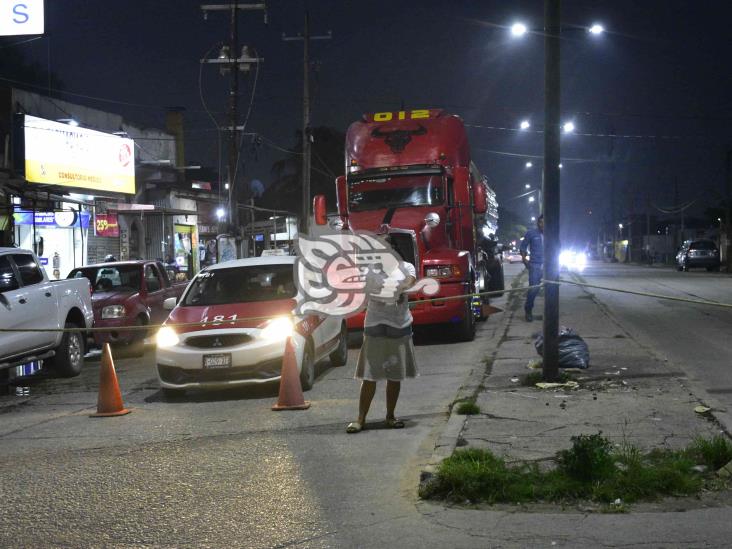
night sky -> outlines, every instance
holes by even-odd
[[[590,239],[601,218],[609,216],[610,179],[615,176],[619,211],[645,212],[646,196],[661,207],[675,204],[674,186],[678,184],[678,202],[696,199],[695,212],[718,202],[724,188],[724,155],[732,146],[732,34],[728,31],[732,7],[729,1],[636,0],[563,1],[563,24],[569,27],[601,22],[609,32],[596,38],[578,29],[565,32],[562,44],[562,120],[574,120],[577,134],[562,137],[562,222],[564,239]],[[462,116],[469,129],[474,160],[493,183],[500,202],[528,220],[530,213],[526,199],[509,200],[540,180],[543,112],[543,39],[538,33],[512,39],[506,27],[519,19],[535,30],[542,26],[543,1],[349,1],[309,0],[312,34],[333,33],[333,40],[312,42],[311,54],[318,67],[313,76],[313,125],[328,125],[343,131],[364,112],[410,108],[440,107]],[[47,37],[22,46],[29,57],[47,67],[49,48],[51,69],[64,84],[67,100],[122,114],[133,123],[163,128],[167,106],[183,106],[186,110],[187,163],[218,164],[214,125],[199,101],[199,62],[220,41],[228,40],[228,12],[214,12],[204,21],[199,2],[188,0],[144,1],[46,0]],[[269,24],[265,27],[261,12],[244,12],[240,17],[240,41],[254,46],[265,61],[259,72],[253,110],[247,128],[280,147],[291,147],[301,122],[302,42],[282,42],[281,35],[302,31],[304,0],[268,1]],[[223,123],[229,82],[212,66],[202,67],[202,92],[213,114]],[[268,181],[272,162],[283,154],[266,144],[255,155],[246,147],[246,176]],[[246,111],[254,75],[243,82],[242,109]],[[523,118],[532,120],[531,132],[515,131]],[[533,169],[524,168],[526,160],[534,160]],[[98,97],[101,102],[71,94]]]

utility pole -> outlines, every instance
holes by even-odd
[[[545,120],[544,149],[544,190],[543,195],[544,209],[544,280],[549,283],[544,287],[545,295],[545,307],[543,329],[544,346],[543,355],[543,380],[552,382],[558,379],[559,372],[558,368],[559,356],[558,348],[559,316],[559,287],[557,283],[559,276],[560,180],[560,57],[561,5],[560,0],[545,0]]]
[[[252,64],[262,62],[263,59],[250,57],[248,49],[245,45],[239,57],[238,17],[239,11],[252,11],[259,10],[264,11],[264,20],[267,24],[266,3],[244,4],[235,2],[227,4],[209,4],[200,6],[206,20],[210,11],[230,11],[229,42],[227,46],[223,46],[217,58],[211,59],[202,59],[200,63],[217,64],[221,65],[221,75],[229,73],[230,79],[229,102],[229,126],[224,128],[228,133],[229,140],[228,153],[228,192],[227,211],[230,230],[236,237],[240,236],[239,216],[237,194],[237,170],[239,162],[239,133],[243,128],[238,125],[238,110],[239,72],[248,72]]]
[[[310,71],[309,48],[309,40],[324,40],[333,38],[330,30],[327,35],[311,36],[309,26],[309,14],[307,10],[305,12],[303,33],[290,37],[282,34],[283,41],[303,41],[303,95],[302,156],[302,195],[301,216],[299,230],[301,234],[307,234],[309,229],[310,205],[311,140],[309,75]]]

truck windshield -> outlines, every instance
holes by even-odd
[[[115,267],[110,266],[91,268],[82,268],[71,271],[67,278],[80,278],[85,277],[90,281],[92,289],[96,292],[115,291],[139,291],[141,287],[140,267],[136,265],[120,265]]]
[[[183,306],[197,306],[264,301],[293,298],[297,292],[293,279],[293,268],[291,264],[280,264],[278,265],[263,265],[218,269],[202,272],[194,280],[183,301]]]
[[[428,175],[413,175],[393,176],[381,178],[362,179],[349,184],[349,211],[360,211],[380,209],[399,206],[422,206],[443,204],[444,199],[443,180],[441,175],[435,174]]]

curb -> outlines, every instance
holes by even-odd
[[[462,445],[462,432],[469,415],[460,415],[455,412],[455,405],[457,401],[475,397],[480,390],[483,382],[491,373],[493,361],[497,354],[509,326],[514,316],[514,310],[510,305],[511,296],[518,295],[514,293],[509,295],[503,317],[495,329],[494,336],[499,338],[495,347],[492,351],[484,360],[484,367],[472,370],[462,385],[458,390],[451,406],[448,419],[442,431],[438,436],[433,452],[429,459],[422,467],[420,471],[420,487],[432,479],[439,464],[445,459],[452,455],[456,448]],[[517,282],[522,278],[523,272],[513,279]],[[519,288],[518,283],[512,284],[512,288]]]

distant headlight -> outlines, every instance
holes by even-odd
[[[292,335],[294,328],[293,321],[288,317],[278,317],[268,321],[262,325],[261,336],[264,339],[271,341],[281,341]]]
[[[121,318],[126,315],[126,311],[124,305],[111,305],[103,308],[101,314],[101,319],[110,319]]]
[[[586,266],[586,254],[582,252],[576,252],[572,250],[563,250],[559,256],[559,262],[560,268],[565,268],[569,270],[582,272]]]
[[[173,328],[168,326],[164,326],[157,332],[156,339],[156,343],[159,348],[166,348],[171,347],[178,344],[180,340],[178,335]]]

